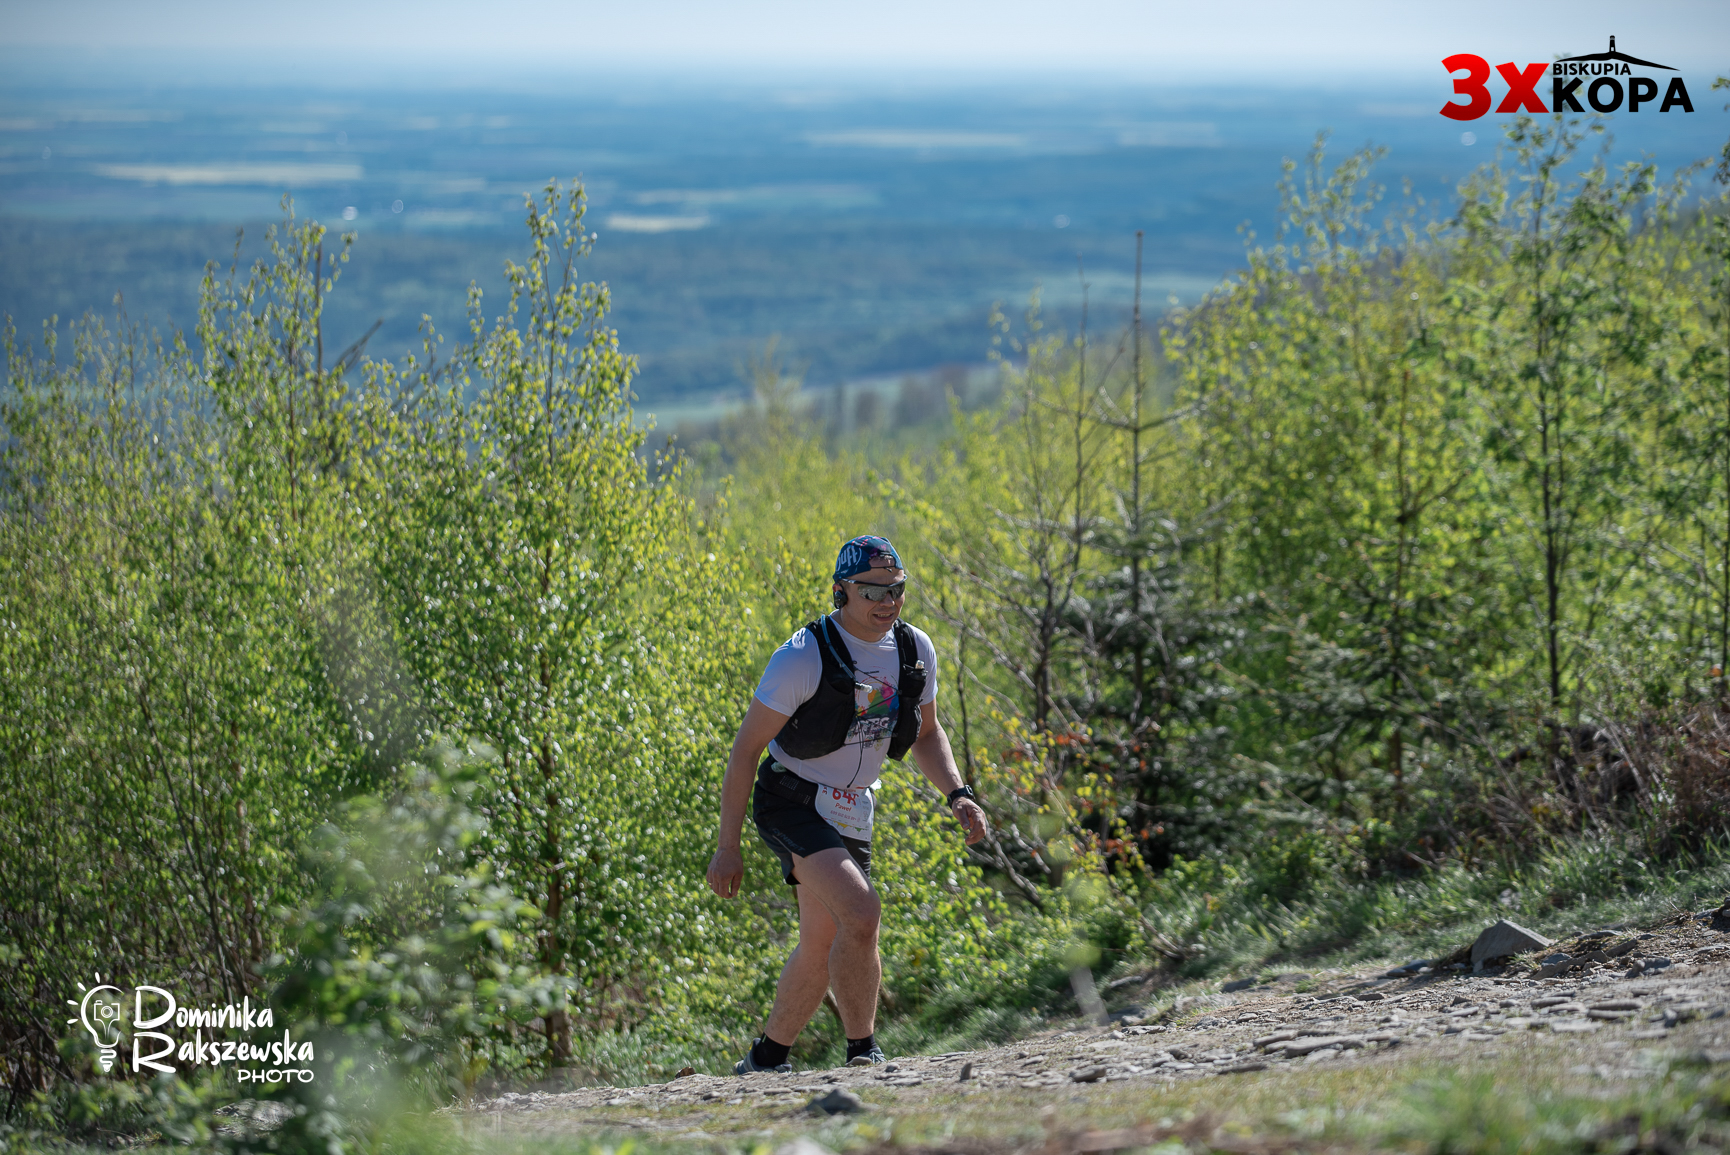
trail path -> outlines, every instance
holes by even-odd
[[[1536,1078],[1614,1087],[1651,1079],[1677,1059],[1730,1063],[1730,921],[1690,916],[1647,933],[1584,935],[1551,948],[1586,961],[1552,978],[1448,972],[1390,976],[1383,968],[1299,976],[1234,991],[1184,998],[1153,1021],[1055,1031],[984,1050],[895,1059],[886,1065],[740,1077],[695,1074],[658,1085],[501,1095],[456,1113],[468,1131],[532,1135],[636,1132],[645,1140],[722,1140],[731,1145],[777,1144],[839,1121],[919,1119],[924,1133],[937,1124],[953,1150],[1003,1148],[1062,1131],[1068,1151],[1101,1151],[1141,1145],[1182,1128],[1174,1117],[1199,1111],[1216,1117],[1307,1102],[1325,1069],[1327,1093],[1390,1086],[1436,1067],[1497,1071],[1523,1083]],[[856,1094],[864,1110],[830,1117],[811,1102],[838,1090]]]

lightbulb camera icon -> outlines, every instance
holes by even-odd
[[[78,1007],[79,1018],[67,1020],[68,1024],[81,1024],[91,1036],[98,1050],[98,1064],[104,1073],[111,1071],[117,1054],[124,1011],[123,995],[119,988],[104,983],[100,974],[96,973],[95,978],[98,985],[88,988],[81,982],[77,985],[85,992],[81,1001],[67,1000],[68,1005]]]

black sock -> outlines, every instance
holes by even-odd
[[[774,1042],[766,1033],[753,1044],[751,1055],[753,1063],[758,1067],[772,1069],[787,1062],[791,1045]]]
[[[846,1056],[849,1061],[856,1057],[869,1054],[876,1046],[874,1032],[861,1039],[848,1039]]]

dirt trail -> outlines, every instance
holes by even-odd
[[[826,1118],[811,1101],[840,1089],[858,1096],[866,1114],[950,1114],[979,1122],[1001,1116],[1005,1130],[1039,1123],[1041,1104],[1061,1103],[1072,1126],[1134,1126],[1158,1116],[1163,1093],[1211,1080],[1210,1100],[1223,1112],[1255,1081],[1290,1079],[1321,1064],[1372,1071],[1399,1064],[1517,1062],[1522,1070],[1562,1073],[1614,1084],[1651,1078],[1669,1057],[1687,1055],[1709,1062],[1730,1062],[1730,921],[1693,914],[1649,932],[1582,936],[1551,948],[1573,956],[1612,955],[1543,979],[1515,974],[1421,973],[1391,977],[1382,968],[1307,976],[1182,1000],[1154,1022],[1128,1017],[1112,1027],[1053,1031],[987,1050],[898,1058],[883,1066],[735,1077],[696,1074],[658,1085],[501,1095],[455,1113],[468,1129],[539,1133],[638,1131],[645,1138],[778,1142]],[[1145,1144],[1150,1132],[1143,1130],[1077,1135],[1070,1150],[1092,1150]]]

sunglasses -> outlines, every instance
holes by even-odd
[[[849,579],[838,579],[847,585],[852,586],[869,602],[879,602],[890,599],[899,599],[904,596],[907,583],[905,579],[888,585],[871,583],[864,583]]]

